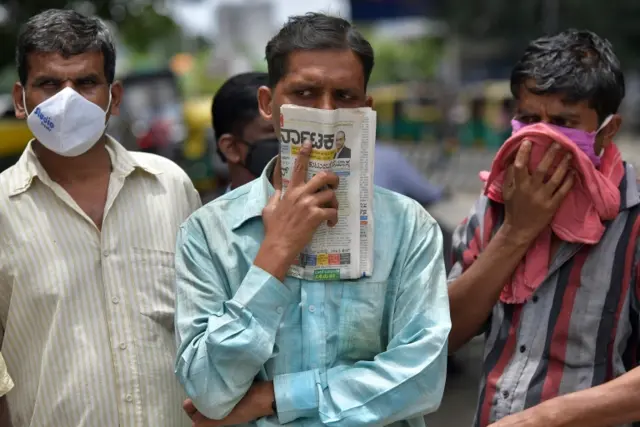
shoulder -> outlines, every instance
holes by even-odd
[[[384,218],[394,218],[398,221],[410,218],[415,219],[419,225],[430,226],[436,223],[432,216],[427,212],[423,206],[413,199],[404,195],[398,193],[375,185],[374,190],[374,211],[376,216],[376,220]]]
[[[135,151],[129,153],[133,158],[142,168],[146,168],[152,171],[157,172],[159,177],[166,180],[175,181],[182,183],[187,183],[191,184],[191,180],[183,169],[171,160],[165,157],[149,153]]]
[[[7,197],[13,187],[19,183],[17,181],[20,177],[20,173],[19,173],[17,164],[15,164],[0,173],[0,197]]]
[[[183,224],[183,228],[188,229],[196,228],[206,230],[213,227],[229,231],[233,229],[242,218],[247,210],[247,206],[250,200],[249,194],[255,185],[259,185],[258,180],[255,180],[249,183],[231,191],[209,202],[194,212]]]
[[[441,234],[437,222],[422,205],[410,198],[395,192],[375,186],[374,195],[374,219],[375,239],[377,246],[381,245],[388,249],[395,247],[399,255],[416,244],[425,244],[425,238],[433,243],[440,239]]]

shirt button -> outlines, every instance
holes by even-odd
[[[281,307],[277,307],[276,311],[277,311],[278,314],[282,314],[283,312],[283,308]]]
[[[125,343],[121,343],[119,346],[119,347],[121,350],[125,350],[127,348],[127,344]]]
[[[537,303],[539,298],[537,297],[539,296],[534,295],[532,299],[533,304],[534,303]]]
[[[104,252],[103,250],[103,255],[104,257],[108,257],[109,255],[109,251],[105,250]]]
[[[527,352],[526,351],[526,347],[527,346],[523,345],[519,347],[521,348],[519,349],[521,353]]]
[[[315,312],[316,309],[314,305],[310,305],[309,308],[308,308],[311,313]]]
[[[119,302],[119,298],[117,297],[113,297],[112,299],[112,303],[117,305]]]
[[[505,399],[509,397],[509,392],[505,390],[505,391],[502,392],[502,394]]]
[[[131,394],[128,394],[125,396],[125,400],[128,402],[132,402],[133,400],[133,398]]]

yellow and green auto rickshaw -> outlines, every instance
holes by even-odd
[[[226,185],[227,175],[227,168],[217,155],[214,135],[211,122],[211,97],[200,97],[187,100],[184,104],[184,116],[187,134],[183,147],[181,165],[191,178],[197,190],[203,195],[218,192]]]
[[[395,84],[371,89],[371,94],[374,100],[374,107],[377,112],[377,138],[381,140],[401,142],[403,141],[412,142],[438,143],[442,140],[445,115],[442,107],[440,90],[433,84],[420,84],[418,90],[407,84]]]
[[[457,141],[460,147],[493,150],[497,150],[511,134],[510,121],[513,113],[512,108],[512,97],[510,91],[510,84],[508,80],[491,80],[469,85],[464,88],[461,94],[461,103],[467,111],[467,118],[459,127]]]

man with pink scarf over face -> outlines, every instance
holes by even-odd
[[[478,334],[485,335],[484,375],[480,387],[475,426],[564,427],[630,426],[640,419],[640,303],[639,259],[640,203],[635,170],[623,161],[613,141],[622,123],[617,111],[626,91],[619,62],[609,42],[588,31],[569,30],[533,41],[512,71],[511,88],[516,104],[512,137],[507,140],[496,157],[483,194],[454,235],[453,250],[454,265],[448,280],[452,325],[448,348],[452,353]]]

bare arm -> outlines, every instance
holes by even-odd
[[[529,246],[529,242],[514,236],[509,226],[502,226],[491,241],[485,250],[463,275],[449,285],[449,295],[452,324],[452,328],[449,338],[449,352],[454,352],[466,343],[478,333],[494,307],[506,282],[524,256]]]
[[[629,424],[640,420],[640,368],[636,368],[614,380],[596,387],[554,398],[527,410],[504,418],[489,427],[599,427]]]
[[[549,149],[533,174],[529,173],[528,168],[531,144],[526,140],[518,151],[513,167],[510,168],[504,181],[503,197],[505,201],[505,221],[475,262],[449,284],[449,294],[452,322],[452,329],[449,339],[449,351],[453,352],[466,343],[481,330],[498,300],[502,289],[536,237],[551,221],[556,211],[573,185],[573,175],[567,176],[570,158],[566,156],[546,183],[545,181],[550,167],[559,153],[559,147],[555,145]]]

